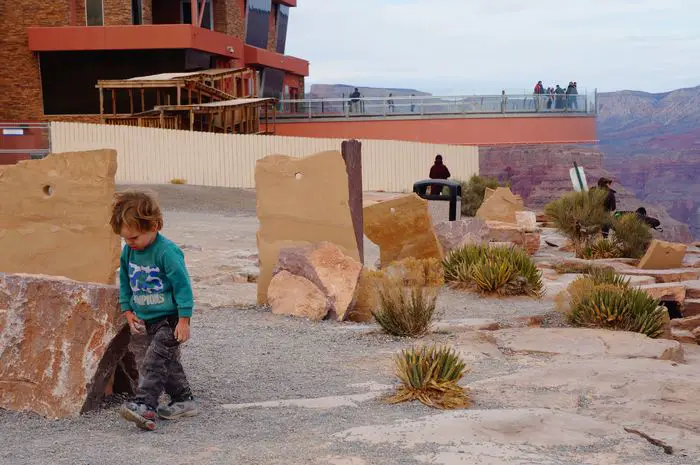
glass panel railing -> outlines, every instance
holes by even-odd
[[[555,113],[578,115],[587,114],[595,114],[597,92],[577,94],[513,94],[458,96],[398,96],[377,97],[309,99],[297,100],[282,100],[278,102],[279,117],[285,118],[380,117],[405,116],[414,116],[484,114]]]

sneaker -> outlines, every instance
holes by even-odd
[[[153,431],[156,427],[155,421],[157,416],[154,410],[144,404],[133,402],[125,402],[120,409],[120,414],[123,418],[136,424],[139,428],[150,431]]]
[[[191,398],[176,402],[171,402],[167,405],[158,407],[157,411],[159,418],[170,420],[185,417],[195,416],[199,414],[198,408],[194,398],[190,397]]]

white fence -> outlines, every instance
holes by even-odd
[[[51,124],[52,147],[54,152],[64,152],[111,148],[118,151],[118,169],[116,179],[118,183],[139,184],[166,184],[176,178],[186,179],[187,184],[243,188],[254,188],[255,161],[271,154],[280,154],[301,157],[328,150],[340,150],[342,139],[331,139],[246,135],[229,135],[173,130],[90,124],[56,122]],[[454,179],[467,179],[479,171],[478,148],[474,146],[457,146],[394,141],[362,140],[363,189],[367,191],[410,192],[415,181],[427,178],[436,154],[441,154]]]

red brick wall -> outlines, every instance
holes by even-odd
[[[70,24],[70,12],[68,0],[47,1],[43,0],[27,0],[21,4],[5,5],[0,16],[0,82],[0,119],[11,120],[41,120],[43,115],[40,74],[37,59],[28,48],[28,40],[26,28],[30,26],[64,26]]]
[[[131,0],[103,0],[104,14],[104,26],[123,25],[132,25]]]
[[[277,12],[279,8],[279,5],[273,3],[270,15],[269,22],[269,29],[267,49],[274,52],[276,51],[277,33],[276,27],[277,23]]]
[[[143,24],[152,24],[152,0],[142,0],[143,20]]]

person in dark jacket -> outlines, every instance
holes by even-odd
[[[451,174],[448,168],[443,164],[443,160],[442,155],[438,154],[435,158],[434,165],[431,167],[429,175],[430,179],[443,179],[445,180],[450,178]],[[440,195],[442,190],[442,185],[431,185],[431,195]]]
[[[607,212],[613,212],[617,209],[615,193],[616,195],[616,191],[611,188],[613,182],[610,178],[602,177],[598,181],[597,188],[603,190],[607,191],[607,193],[603,204]],[[607,238],[609,234],[610,224],[605,224],[602,228],[603,237]]]

